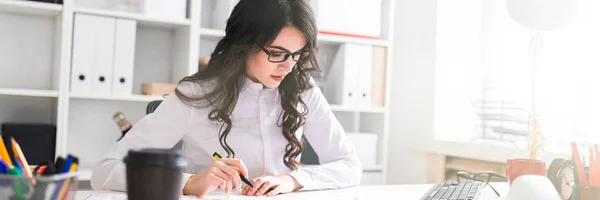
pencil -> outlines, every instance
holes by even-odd
[[[10,137],[11,141],[13,152],[15,155],[16,160],[18,160],[22,166],[24,174],[26,177],[30,178],[31,182],[31,183],[35,185],[35,179],[33,178],[33,174],[31,169],[19,145],[14,138]]]

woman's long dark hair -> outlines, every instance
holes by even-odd
[[[240,0],[233,10],[227,22],[225,31],[226,35],[220,40],[212,54],[207,67],[192,76],[186,77],[179,82],[190,82],[201,83],[207,81],[211,82],[211,89],[200,96],[189,96],[176,89],[177,96],[188,105],[210,106],[212,109],[208,116],[209,120],[222,123],[219,132],[219,140],[221,145],[228,154],[228,157],[235,157],[235,152],[227,143],[227,138],[232,126],[232,122],[229,116],[233,111],[244,83],[246,72],[246,58],[251,52],[259,50],[256,44],[266,46],[270,45],[285,26],[293,26],[301,31],[304,35],[306,42],[304,49],[308,51],[296,64],[292,71],[286,75],[278,88],[281,98],[281,105],[283,110],[276,124],[282,127],[284,136],[288,142],[283,160],[284,164],[291,169],[296,169],[299,164],[296,159],[303,151],[302,143],[294,134],[304,123],[308,108],[299,95],[313,86],[309,83],[311,72],[320,71],[316,60],[317,46],[317,30],[313,12],[306,0]],[[302,106],[302,112],[299,111],[298,106]]]

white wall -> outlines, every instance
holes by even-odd
[[[396,0],[394,55],[392,81],[391,108],[389,145],[388,171],[387,184],[426,183],[426,156],[425,152],[407,148],[408,144],[415,144],[422,143],[433,136],[433,123],[435,60],[436,0]]]

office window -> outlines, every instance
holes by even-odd
[[[435,111],[435,139],[449,141],[481,143],[500,145],[509,147],[526,148],[528,121],[528,115],[531,108],[531,84],[529,48],[531,38],[536,32],[516,23],[506,11],[506,0],[455,0],[451,1],[438,1],[437,32]],[[577,15],[572,23],[561,29],[542,33],[543,39],[542,51],[538,58],[536,92],[535,101],[538,113],[541,117],[541,129],[547,138],[546,149],[552,151],[569,151],[569,141],[578,140],[593,142],[600,142],[600,0],[580,0]]]

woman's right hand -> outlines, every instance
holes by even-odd
[[[188,179],[183,189],[183,195],[194,195],[201,197],[217,189],[221,190],[225,190],[225,193],[229,193],[234,186],[239,191],[241,191],[242,182],[236,169],[246,177],[248,177],[248,173],[247,169],[241,160],[235,159],[224,158],[219,161],[215,161],[204,173],[193,175]]]

